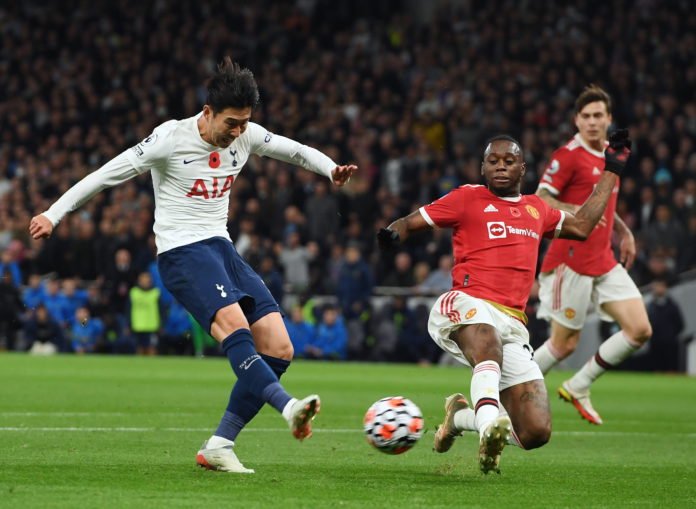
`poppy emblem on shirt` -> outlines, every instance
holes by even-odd
[[[471,308],[465,315],[465,320],[468,320],[475,316],[477,312],[477,309],[475,308]]]
[[[209,166],[212,168],[217,168],[219,167],[221,162],[219,153],[217,151],[210,153],[209,162]]]
[[[519,210],[519,209],[511,207],[510,210],[511,215],[514,217],[520,217],[521,213]]]
[[[526,205],[525,208],[528,213],[535,219],[539,219],[540,215],[538,210],[534,207],[530,205]]]
[[[573,319],[576,315],[576,311],[574,309],[570,308],[566,308],[565,311],[565,317],[569,319]]]

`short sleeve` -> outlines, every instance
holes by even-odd
[[[572,153],[567,148],[563,147],[554,152],[540,180],[539,189],[546,189],[554,195],[560,194],[572,177],[574,170]]]
[[[543,216],[544,218],[544,222],[542,230],[544,237],[551,238],[557,237],[562,227],[565,216],[565,212],[559,210],[551,207],[547,202],[542,199],[538,199],[538,206],[541,207],[544,212]]]
[[[155,128],[151,134],[139,143],[132,147],[126,151],[127,157],[129,161],[138,173],[143,173],[152,169],[152,168],[161,166],[167,162],[171,153],[173,134],[177,124],[177,120],[170,120]]]
[[[419,209],[421,214],[432,227],[450,228],[458,224],[461,219],[465,202],[467,198],[467,188],[464,186],[455,189],[432,203],[424,206]]]

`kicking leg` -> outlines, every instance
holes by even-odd
[[[495,328],[485,322],[462,327],[453,332],[451,337],[457,344],[469,363],[474,367],[471,384],[471,395],[474,407],[474,424],[478,430],[480,439],[479,456],[479,465],[482,472],[486,474],[492,471],[499,472],[498,466],[501,454],[511,430],[510,419],[505,415],[500,415],[499,387],[503,360],[503,349],[501,341]],[[467,417],[465,412],[461,417]]]

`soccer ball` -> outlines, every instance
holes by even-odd
[[[401,454],[411,449],[422,435],[424,426],[422,414],[419,408],[410,400],[400,396],[383,398],[374,403],[367,411],[364,418],[364,428],[368,442],[378,450],[387,454]]]

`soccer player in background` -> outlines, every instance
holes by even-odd
[[[306,168],[328,178],[338,186],[344,185],[357,168],[353,165],[339,166],[323,153],[287,138],[273,134],[249,120],[260,98],[253,74],[226,57],[207,85],[207,103],[196,117],[164,122],[144,140],[116,157],[72,187],[46,211],[30,220],[30,234],[36,239],[49,236],[61,218],[107,187],[114,186],[147,171],[151,171],[155,198],[155,232],[158,251],[158,265],[165,286],[173,295],[222,346],[237,377],[227,408],[216,431],[197,452],[197,463],[205,468],[229,472],[254,473],[242,465],[233,451],[234,441],[241,430],[267,402],[286,418],[294,437],[301,440],[311,435],[311,421],[320,408],[320,399],[316,394],[297,401],[278,382],[293,358],[293,348],[282,319],[279,307],[260,278],[237,253],[226,228],[231,187],[251,153],[271,157]]]
[[[444,421],[435,434],[434,450],[446,453],[462,430],[478,431],[480,437],[479,464],[482,473],[497,472],[501,453],[508,442],[529,450],[544,445],[551,436],[551,419],[547,394],[541,371],[533,359],[524,310],[535,276],[538,249],[542,235],[581,240],[586,239],[602,215],[629,155],[627,131],[619,131],[613,137],[607,152],[605,170],[592,195],[575,214],[554,209],[536,195],[520,195],[521,184],[526,169],[520,144],[509,136],[499,136],[492,139],[485,149],[481,170],[487,185],[464,185],[379,231],[378,241],[382,249],[393,248],[414,234],[436,228],[452,228],[454,264],[452,272],[453,288],[438,298],[431,310],[428,325],[430,336],[441,348],[472,368],[471,393],[473,410],[463,394],[457,393],[446,398]],[[500,412],[501,402],[508,413]]]
[[[651,336],[652,330],[640,292],[627,272],[634,260],[636,251],[634,238],[630,230],[615,212],[619,186],[617,182],[603,218],[585,242],[563,239],[553,240],[544,258],[539,276],[540,292],[540,305],[537,316],[551,322],[551,337],[536,350],[534,358],[544,374],[575,350],[591,303],[596,307],[599,316],[602,320],[619,322],[621,330],[607,339],[581,369],[571,378],[563,382],[557,393],[564,399],[573,404],[584,419],[599,426],[603,421],[590,402],[590,385],[607,370],[617,365],[643,345]],[[555,152],[541,180],[536,194],[553,207],[568,212],[576,212],[592,192],[602,174],[608,127],[612,121],[610,96],[598,86],[590,85],[580,94],[575,103],[575,121],[578,131],[572,140]],[[620,265],[615,259],[611,246],[612,229],[618,234],[620,241]]]

